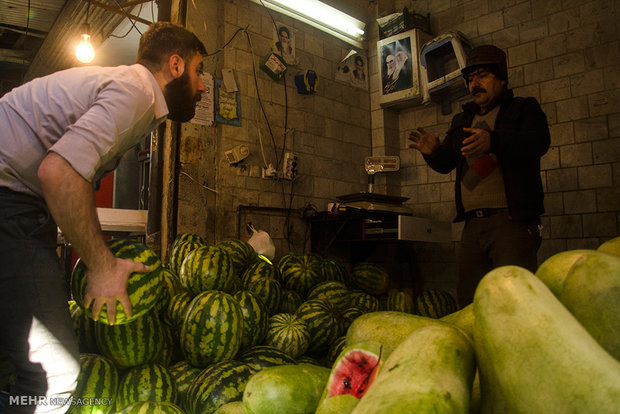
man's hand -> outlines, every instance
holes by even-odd
[[[423,128],[419,127],[409,133],[408,138],[411,142],[409,145],[410,148],[415,148],[423,154],[428,155],[432,154],[440,145],[439,138],[439,134],[432,135],[426,132]]]
[[[115,258],[110,268],[88,270],[87,277],[87,292],[84,299],[84,306],[87,308],[92,305],[92,316],[95,321],[99,319],[100,312],[104,304],[106,304],[107,318],[112,326],[116,320],[116,305],[117,301],[121,303],[125,314],[129,318],[132,314],[132,305],[126,290],[127,281],[131,273],[135,272],[144,273],[149,272],[149,267],[143,264],[119,258]]]
[[[476,128],[463,128],[464,133],[468,133],[472,134],[463,140],[463,146],[461,149],[462,155],[466,157],[476,157],[488,152],[491,147],[491,136],[488,130]]]

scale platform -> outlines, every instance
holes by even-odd
[[[402,205],[402,203],[410,199],[406,197],[392,196],[369,192],[359,192],[350,194],[338,196],[336,197],[340,204],[339,209],[344,210],[348,208],[359,209],[373,211],[383,211],[409,215],[413,212],[408,208]]]

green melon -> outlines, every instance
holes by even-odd
[[[120,382],[116,400],[116,405],[117,411],[123,409],[133,403],[149,401],[175,403],[177,399],[177,392],[175,383],[167,369],[161,365],[157,364],[146,364],[137,367],[131,368],[125,375]]]
[[[181,335],[181,347],[186,358],[192,365],[202,368],[212,364],[230,359],[238,352],[241,344],[243,332],[243,313],[239,305],[232,296],[224,292],[216,291],[206,291],[196,296],[191,302],[182,326]]]
[[[189,253],[184,260],[181,267],[180,278],[182,286],[193,294],[196,295],[209,290],[218,290],[229,293],[233,291],[235,277],[231,259],[226,251],[213,246],[204,246],[196,249]]]
[[[283,313],[273,315],[269,319],[267,332],[265,340],[265,344],[276,348],[293,358],[297,358],[305,353],[310,344],[310,335],[306,323],[296,316],[291,314]]]
[[[80,372],[78,376],[76,387],[72,394],[72,398],[75,403],[71,404],[67,412],[71,414],[106,414],[112,412],[114,405],[114,400],[119,381],[119,375],[117,369],[111,361],[101,355],[84,353],[80,355]]]
[[[129,276],[126,289],[133,309],[131,318],[126,315],[119,301],[116,305],[116,319],[115,324],[124,324],[143,315],[154,307],[161,300],[163,280],[161,263],[156,253],[142,244],[131,240],[119,239],[108,243],[109,248],[116,257],[141,263],[149,266],[150,270],[146,273],[133,273]],[[87,290],[87,269],[82,260],[78,259],[72,272],[71,289],[73,298],[80,307],[84,308],[84,300]],[[86,314],[91,318],[103,323],[109,324],[106,306],[104,304],[99,315],[93,315],[90,307],[85,309]]]
[[[385,310],[390,311],[395,311],[407,313],[414,313],[414,301],[411,295],[405,292],[401,291],[397,291],[388,295]]]
[[[221,406],[229,402],[237,401],[241,401],[246,384],[251,375],[255,372],[246,364],[233,360],[229,360],[211,365],[200,372],[196,377],[187,391],[184,407],[189,414],[195,414],[212,413]]]

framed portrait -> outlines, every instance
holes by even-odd
[[[413,29],[381,40],[377,43],[378,66],[381,79],[380,90],[380,105],[385,106],[390,106],[407,104],[411,105],[421,103],[423,98],[422,86],[420,80],[419,50],[422,41],[420,29]]]

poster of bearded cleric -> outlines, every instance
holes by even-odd
[[[378,41],[378,66],[381,76],[381,104],[388,104],[409,99],[416,96],[421,97],[419,74],[418,53],[419,35],[416,29],[401,33]]]

